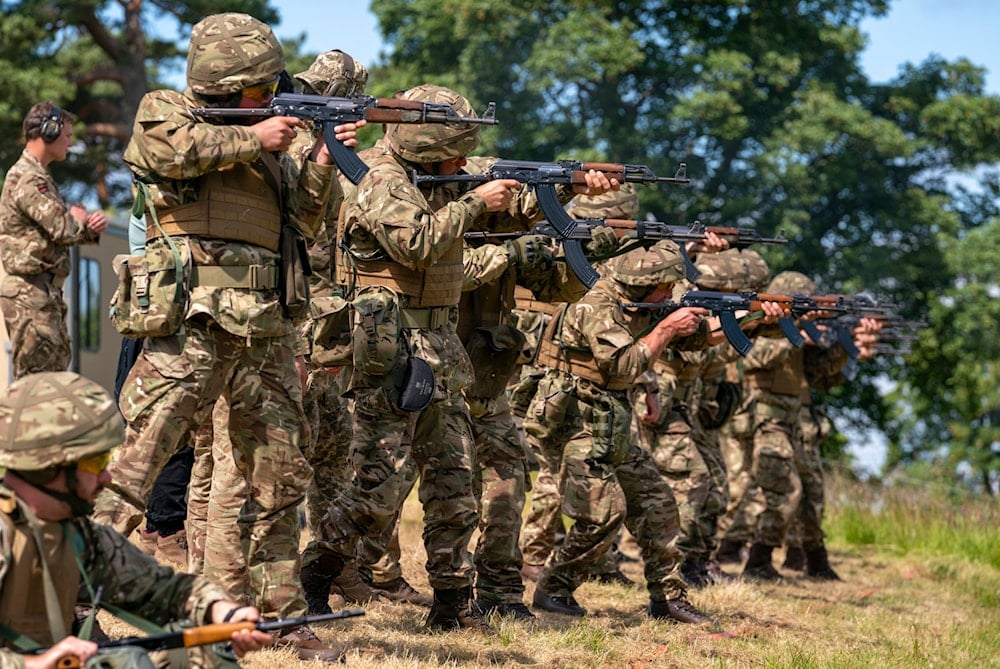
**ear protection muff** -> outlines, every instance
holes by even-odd
[[[39,135],[46,143],[50,143],[59,138],[63,131],[63,126],[62,111],[60,108],[53,106],[51,112],[42,122],[39,129]]]

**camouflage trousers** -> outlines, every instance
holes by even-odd
[[[189,571],[203,575],[221,586],[237,601],[249,601],[250,584],[247,578],[246,561],[242,551],[239,517],[249,492],[247,481],[237,465],[229,432],[229,405],[226,397],[222,395],[216,403],[211,418],[198,429],[194,437],[195,460],[189,487],[187,530],[189,542]]]
[[[565,529],[562,517],[561,503],[562,497],[559,487],[561,461],[549,462],[545,454],[553,451],[543,447],[534,436],[526,434],[525,439],[538,464],[538,474],[536,480],[532,483],[529,510],[523,524],[520,536],[520,546],[524,564],[535,565],[544,565],[555,545],[564,539]]]
[[[250,485],[238,522],[253,602],[267,617],[301,615],[307,610],[298,577],[299,526],[296,508],[305,495],[312,473],[300,447],[310,438],[302,410],[300,384],[293,360],[292,336],[247,339],[228,334],[206,318],[190,318],[179,334],[147,340],[122,389],[120,407],[128,424],[126,439],[110,468],[113,481],[100,496],[93,518],[127,535],[141,522],[144,505],[154,482],[168,459],[178,450],[193,431],[207,420],[218,398],[225,392],[229,401],[229,434],[237,467]]]
[[[384,536],[391,531],[412,483],[412,469],[415,463],[419,477],[419,496],[424,512],[424,542],[427,554],[426,568],[433,589],[469,588],[473,583],[472,561],[468,547],[478,521],[473,485],[473,439],[467,405],[460,394],[446,395],[418,414],[401,412],[395,408],[386,389],[377,388],[355,388],[350,462],[355,474],[351,484],[338,494],[320,523],[320,531],[302,552],[304,565],[331,555],[345,564],[354,561],[358,555],[360,538],[367,535]]]
[[[678,546],[685,557],[703,561],[709,559],[717,546],[716,533],[717,518],[724,513],[728,496],[725,465],[717,445],[709,442],[706,433],[697,425],[690,422],[686,405],[676,403],[669,411],[664,419],[653,425],[645,424],[640,425],[641,442],[651,453],[653,461],[672,489],[680,519],[680,535]]]
[[[786,546],[802,547],[808,550],[818,548],[823,545],[825,537],[822,527],[822,521],[824,509],[824,478],[822,469],[820,445],[829,428],[829,421],[821,407],[814,406],[802,406],[800,413],[799,429],[801,436],[795,458],[797,468],[802,484],[802,498],[789,524],[785,539]]]
[[[71,350],[67,322],[67,307],[60,288],[54,281],[46,280],[42,276],[28,277],[6,275],[0,283],[0,304],[12,352],[12,376],[17,379],[29,374],[46,371],[66,371],[71,361]]]
[[[718,431],[718,443],[726,468],[728,483],[728,503],[724,514],[719,518],[717,536],[719,540],[725,540],[739,544],[749,543],[753,539],[757,520],[762,512],[765,504],[763,494],[754,479],[752,470],[753,454],[753,413],[741,409]]]
[[[679,534],[679,516],[672,492],[648,453],[633,443],[622,463],[617,464],[588,462],[593,445],[592,407],[580,401],[573,401],[568,407],[565,419],[570,434],[568,439],[555,439],[545,444],[546,456],[550,462],[561,462],[562,512],[573,520],[562,544],[551,556],[537,586],[552,596],[570,596],[591,573],[612,545],[623,522],[635,537],[644,562],[644,574],[651,600],[660,601],[683,596],[687,591],[678,571],[683,558],[677,545]]]
[[[795,513],[802,496],[802,483],[796,463],[796,452],[801,452],[801,443],[798,427],[798,408],[788,409],[758,400],[755,407],[756,418],[752,470],[752,475],[763,493],[765,506],[757,521],[753,542],[774,548],[783,544],[788,525]]]
[[[524,586],[521,575],[522,556],[518,542],[527,486],[527,469],[526,448],[514,423],[506,393],[494,399],[467,398],[473,429],[476,468],[475,491],[479,500],[479,535],[474,554],[476,573],[476,589],[478,598],[489,603],[522,603]]]

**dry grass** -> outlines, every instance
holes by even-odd
[[[693,603],[719,620],[719,628],[697,627],[650,621],[644,615],[645,590],[589,583],[578,590],[578,599],[591,613],[583,620],[540,612],[534,625],[499,621],[494,637],[471,632],[429,633],[422,626],[425,610],[407,605],[379,604],[369,606],[365,618],[316,627],[320,636],[347,646],[347,666],[386,669],[502,667],[590,668],[717,667],[861,668],[962,667],[1000,667],[1000,617],[995,596],[982,596],[984,592],[1000,593],[1000,571],[992,566],[951,557],[907,556],[870,546],[852,547],[845,543],[831,545],[831,560],[845,580],[841,583],[816,582],[794,574],[779,585],[754,585],[739,582],[690,593]],[[417,501],[407,501],[402,532],[406,576],[416,587],[428,592],[420,540],[421,514]],[[243,666],[260,669],[320,666],[320,662],[299,662],[290,651],[263,651],[246,658]],[[634,579],[642,579],[638,564],[625,564],[624,571]],[[529,602],[534,587],[529,583],[526,597]],[[110,631],[124,634],[120,626]]]

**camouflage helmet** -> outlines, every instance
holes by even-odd
[[[480,130],[478,124],[457,123],[453,124],[386,124],[385,143],[392,152],[408,161],[418,163],[434,163],[466,156],[478,146]],[[404,92],[399,98],[404,100],[450,104],[460,116],[475,116],[475,112],[467,99],[451,89],[429,84],[423,84]]]
[[[696,284],[703,289],[720,291],[763,290],[769,277],[769,269],[765,261],[757,252],[750,249],[738,249],[733,248],[715,253],[700,253],[694,266],[702,273]]]
[[[609,261],[608,265],[611,278],[620,283],[632,287],[655,287],[661,284],[670,284],[675,283],[684,277],[683,263],[680,249],[674,242],[662,239],[648,249],[638,248],[621,255]]]
[[[316,94],[326,96],[348,97],[362,95],[368,80],[368,69],[348,54],[340,50],[332,50],[319,54],[306,71],[293,75],[293,77]]]
[[[0,397],[0,466],[19,471],[30,472],[68,465],[90,456],[106,452],[121,444],[125,438],[122,420],[114,400],[103,387],[73,372],[41,372],[17,379]]]
[[[623,183],[618,191],[611,190],[601,195],[591,196],[577,195],[571,202],[567,210],[572,217],[581,219],[590,218],[633,219],[637,216],[639,209],[638,199],[634,185],[630,183]]]
[[[816,293],[816,284],[812,280],[802,273],[793,271],[785,271],[776,275],[768,285],[767,292],[777,294],[810,295]]]
[[[240,13],[223,13],[208,16],[194,26],[191,35],[187,63],[187,80],[191,90],[200,95],[230,95],[248,87],[276,80],[285,66],[281,45],[269,27],[265,24],[249,15]]]

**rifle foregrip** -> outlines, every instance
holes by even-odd
[[[253,630],[257,628],[256,623],[247,621],[235,622],[204,625],[182,630],[183,640],[183,647],[187,648],[228,641],[234,632],[245,630]]]

